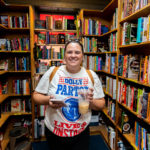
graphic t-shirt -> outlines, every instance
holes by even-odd
[[[54,109],[49,106],[47,107],[45,117],[45,124],[49,130],[53,132],[55,134],[62,137],[71,137],[77,135],[83,131],[87,126],[90,122],[91,116],[91,111],[83,115],[80,114],[78,108],[78,90],[83,89],[87,89],[90,87],[94,89],[94,94],[93,98],[100,98],[104,97],[104,93],[103,92],[101,83],[97,75],[92,71],[91,71],[94,81],[94,87],[90,78],[85,69],[85,68],[81,67],[81,69],[78,73],[74,74],[67,72],[65,64],[64,66],[60,66],[56,73],[55,74],[51,82],[49,82],[49,78],[51,73],[54,68],[55,67],[50,67],[50,68],[43,76],[40,81],[35,90],[36,91],[43,94],[50,95],[54,95],[56,99],[63,99],[67,106],[68,107],[63,107],[58,109]]]

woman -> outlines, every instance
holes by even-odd
[[[98,77],[93,71],[91,71],[94,81],[94,86],[91,80],[84,67],[80,67],[83,60],[83,46],[79,41],[73,40],[68,42],[65,46],[65,52],[64,57],[66,65],[60,66],[53,78],[49,84],[49,78],[52,71],[55,67],[50,67],[50,69],[44,74],[34,92],[33,97],[34,101],[38,104],[44,105],[48,105],[46,112],[45,118],[46,132],[46,136],[51,150],[84,150],[88,150],[89,146],[89,127],[88,127],[91,117],[91,111],[89,111],[85,114],[80,114],[78,110],[78,101],[79,97],[78,96],[79,92],[78,91],[82,89],[89,89],[88,91],[87,98],[90,104],[90,109],[96,110],[98,111],[104,108],[105,103],[103,89],[102,91],[102,86]],[[50,100],[54,98],[64,100],[67,107],[62,104],[56,104]]]

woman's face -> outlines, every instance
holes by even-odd
[[[77,43],[72,43],[68,44],[68,45],[66,49],[64,58],[65,58],[66,65],[67,67],[71,67],[71,69],[76,69],[76,68],[78,69],[79,68],[81,64],[83,59],[83,55],[81,46]]]

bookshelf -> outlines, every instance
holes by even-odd
[[[76,20],[76,12],[71,14],[62,12],[57,13],[49,12],[43,12],[42,10],[38,11],[37,8],[32,7],[33,9],[34,19],[34,25],[33,34],[34,40],[32,44],[33,44],[34,48],[34,65],[33,84],[33,88],[34,90],[36,86],[42,76],[49,68],[49,67],[54,65],[57,66],[64,64],[63,55],[64,57],[64,50],[65,42],[66,42],[70,39],[75,39],[77,33],[76,29],[72,26],[74,28],[70,28],[67,22],[71,20]],[[45,140],[45,136],[39,134],[39,130],[36,127],[38,126],[38,122],[40,122],[43,127],[43,122],[45,110],[45,106],[39,106],[33,103],[32,112],[32,136],[33,134],[32,139],[34,141],[39,141]],[[56,22],[57,21],[61,24],[59,30]],[[42,127],[41,130],[43,130]]]
[[[0,124],[0,130],[3,134],[3,138],[1,144],[2,149],[6,149],[9,142],[9,132],[13,127],[12,119],[18,116],[26,118],[26,116],[30,116],[27,118],[31,118],[31,107],[27,111],[27,107],[25,105],[31,106],[31,88],[30,83],[31,85],[32,63],[33,51],[31,41],[32,37],[31,33],[32,23],[32,16],[30,13],[31,5],[23,5],[11,4],[13,5],[6,4],[1,0],[0,1],[0,33],[1,31],[0,40],[0,69],[0,103],[1,107]],[[18,110],[14,111],[12,110],[13,105],[12,101],[16,101],[14,100],[18,99]],[[8,109],[2,109],[6,107]]]
[[[135,131],[139,125],[141,129],[149,133],[149,126],[150,124],[148,115],[145,119],[139,115],[139,110],[133,110],[129,104],[125,104],[124,102],[120,102],[118,98],[121,97],[118,84],[121,82],[125,84],[131,88],[132,87],[136,88],[145,89],[145,91],[149,93],[149,81],[144,81],[132,79],[124,76],[119,75],[118,71],[119,67],[119,55],[144,55],[148,57],[150,53],[149,48],[149,40],[142,42],[123,45],[122,42],[122,37],[124,36],[122,32],[124,31],[123,26],[125,22],[134,23],[138,20],[139,17],[147,17],[149,14],[150,5],[148,1],[142,4],[139,9],[135,11],[124,17],[122,17],[124,13],[121,12],[124,10],[123,5],[127,5],[128,6],[127,1],[116,0],[112,0],[108,6],[101,11],[96,10],[92,10],[82,9],[77,17],[79,22],[78,27],[78,33],[82,39],[87,38],[93,38],[97,39],[97,46],[95,51],[90,51],[92,50],[87,51],[86,45],[88,40],[82,40],[83,44],[85,48],[85,56],[93,56],[91,57],[97,56],[105,59],[105,55],[116,56],[115,66],[116,70],[115,73],[112,73],[108,70],[106,70],[105,66],[109,66],[111,64],[105,64],[105,60],[101,62],[105,65],[100,68],[102,69],[98,69],[94,66],[90,68],[89,63],[84,66],[93,70],[101,77],[102,81],[102,85],[104,86],[104,90],[106,102],[106,109],[102,110],[103,118],[107,123],[107,125],[112,127],[115,132],[115,144],[110,148],[115,149],[119,148],[120,142],[124,144],[126,148],[139,150],[140,143],[138,146],[136,142],[138,135]],[[108,27],[108,32],[97,35],[87,33],[92,29],[87,30],[86,26],[90,25],[90,21],[93,18],[101,21],[101,25],[106,24]],[[107,51],[102,52],[98,50],[99,48],[98,46],[100,41],[105,41],[110,42],[107,40],[112,33],[117,33],[116,50],[114,51],[109,51],[110,46]],[[123,133],[122,127],[118,125],[121,119],[120,114],[124,111],[128,116],[132,116],[135,124],[132,128],[131,133]],[[110,27],[113,23],[112,18],[114,11],[118,7],[117,23],[117,27],[112,29]],[[112,120],[112,117],[109,111],[112,113],[112,110],[116,112],[114,113],[115,117],[115,120]],[[94,61],[89,59],[88,58],[87,62],[90,60],[95,66],[97,60],[96,61],[94,57]],[[106,131],[109,133],[109,126]],[[115,90],[113,92],[112,90],[115,86]],[[149,105],[146,110],[149,111]],[[123,66],[127,65],[122,62]],[[142,72],[141,67],[139,72]],[[97,62],[101,61],[99,58]],[[149,102],[149,95],[148,97],[148,104]],[[128,95],[124,96],[128,98]],[[88,20],[88,23],[85,21]],[[106,12],[106,17],[105,15]],[[138,108],[133,108],[136,109]]]

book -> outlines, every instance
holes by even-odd
[[[38,44],[45,44],[46,40],[46,35],[42,33],[39,33],[38,36]]]
[[[35,28],[40,29],[46,29],[46,21],[44,20],[35,20]]]
[[[12,99],[11,102],[11,111],[14,112],[20,112],[21,110],[21,99]]]
[[[58,34],[57,39],[58,37],[58,44],[65,44],[65,34]]]
[[[129,57],[129,61],[128,68],[127,73],[128,71],[128,78],[132,79],[137,80],[139,79],[140,65],[140,60],[138,56],[136,55]]]
[[[8,16],[6,15],[4,16],[0,16],[0,24],[5,25],[3,26],[8,27]]]
[[[62,30],[62,20],[55,20],[55,29],[57,30],[58,29]]]
[[[67,30],[76,30],[76,27],[74,21],[75,23],[75,21],[71,19],[67,19]]]

